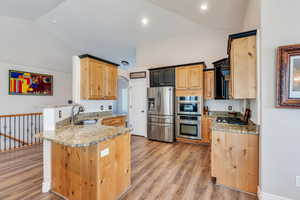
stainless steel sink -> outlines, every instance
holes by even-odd
[[[92,125],[97,123],[98,121],[98,119],[91,119],[87,120],[83,120],[75,122],[75,125]]]

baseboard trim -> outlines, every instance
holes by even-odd
[[[43,182],[42,185],[42,192],[45,193],[49,192],[51,188],[51,182]]]
[[[259,200],[294,200],[289,198],[279,196],[277,195],[266,193],[261,190],[259,186],[258,189],[257,195]]]

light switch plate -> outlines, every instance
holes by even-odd
[[[296,176],[296,187],[300,187],[300,176]]]

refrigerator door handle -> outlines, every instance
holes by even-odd
[[[158,90],[158,102],[159,102],[158,106],[158,110],[157,110],[159,114],[161,111],[161,92],[162,91]]]

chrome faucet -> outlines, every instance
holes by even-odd
[[[80,115],[78,114],[85,111],[83,110],[85,110],[83,106],[79,104],[75,104],[72,106],[71,115],[71,123],[74,124],[77,116]],[[75,108],[78,107],[78,111],[75,115]]]

